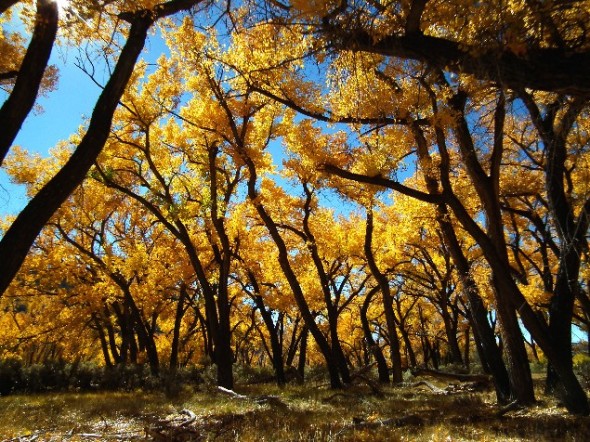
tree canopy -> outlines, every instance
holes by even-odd
[[[588,399],[573,370],[572,326],[590,331],[588,236],[590,217],[589,156],[590,39],[587,35],[590,7],[588,0],[478,2],[425,0],[371,1],[170,0],[66,2],[1,1],[0,80],[7,97],[0,111],[2,166],[15,182],[25,185],[31,201],[16,217],[2,219],[0,249],[1,357],[87,359],[111,366],[146,362],[154,374],[188,364],[215,364],[219,386],[233,388],[233,364],[271,365],[279,384],[285,384],[289,366],[303,376],[306,362],[325,366],[334,389],[351,382],[351,370],[375,362],[382,382],[401,383],[404,369],[446,363],[469,366],[471,347],[494,382],[499,403],[535,401],[529,358],[542,356],[548,360],[547,389],[558,395],[571,413],[589,415]],[[86,124],[41,160],[13,143],[38,94],[51,91],[57,73],[47,62],[55,44],[76,45],[92,40],[111,76],[103,83],[93,78],[102,91]],[[162,38],[168,50],[154,64],[140,58],[150,31]],[[24,31],[9,33],[6,22],[21,19]]]

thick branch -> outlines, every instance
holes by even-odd
[[[330,164],[324,164],[320,167],[325,171],[343,178],[355,181],[391,189],[399,192],[403,194],[417,199],[421,201],[432,203],[442,203],[442,198],[440,195],[424,193],[424,192],[408,187],[396,181],[380,176],[368,176],[348,171]]]
[[[429,64],[434,67],[459,73],[471,74],[482,80],[491,81],[515,90],[520,90],[526,88],[577,95],[586,95],[590,93],[590,51],[575,53],[568,53],[560,49],[550,48],[532,48],[522,55],[518,55],[507,49],[491,49],[483,52],[472,47],[442,38],[425,35],[416,32],[405,35],[388,35],[376,41],[374,37],[362,29],[346,33],[338,28],[330,26],[326,30],[334,46],[352,50],[374,53],[387,56],[418,60]]]

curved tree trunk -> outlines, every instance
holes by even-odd
[[[86,133],[75,151],[67,162],[57,173],[32,199],[17,217],[0,241],[0,262],[4,263],[0,276],[0,295],[4,292],[19,269],[35,239],[43,227],[60,206],[83,180],[101,151],[108,137],[113,115],[128,82],[145,42],[148,30],[153,22],[150,15],[139,15],[133,21],[127,40],[111,77],[99,97]]]
[[[255,165],[251,158],[247,156],[246,152],[241,152],[242,158],[248,168],[249,173],[248,186],[248,196],[266,227],[278,250],[279,254],[279,264],[288,282],[293,294],[297,305],[300,311],[306,327],[314,338],[326,362],[332,388],[342,388],[342,382],[340,378],[340,371],[337,362],[334,358],[332,349],[325,337],[317,325],[308,305],[301,287],[289,261],[289,255],[287,247],[278,229],[277,225],[260,201],[259,194],[256,187],[257,183],[257,173]]]

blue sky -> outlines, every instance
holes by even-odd
[[[75,133],[86,117],[90,116],[101,89],[80,69],[76,65],[76,59],[79,55],[78,49],[55,45],[53,49],[49,63],[59,68],[59,82],[56,90],[38,98],[36,103],[42,107],[42,112],[32,111],[25,121],[14,143],[31,152],[38,153],[43,156],[49,155],[49,150],[61,140],[68,139],[71,134]],[[0,169],[0,217],[11,214],[16,215],[26,205],[27,201],[23,187],[12,184],[4,170]],[[164,49],[162,41],[152,36],[146,45],[150,59],[158,57]],[[3,103],[8,95],[0,90],[0,103]]]
[[[74,65],[75,54],[60,53],[59,49],[54,48],[50,62],[60,69],[58,88],[44,96],[38,98],[37,103],[43,108],[41,112],[32,111],[25,121],[14,143],[29,151],[38,153],[47,157],[49,149],[62,139],[67,139],[70,134],[74,133],[82,122],[85,115],[90,115],[95,101],[100,91],[83,72]],[[10,183],[6,174],[2,169],[0,173],[0,215],[18,213],[26,203],[23,188]]]

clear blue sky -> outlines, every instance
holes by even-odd
[[[46,96],[38,98],[37,103],[43,107],[43,112],[31,112],[25,121],[14,143],[31,152],[37,152],[43,156],[47,156],[50,148],[56,144],[59,140],[66,139],[77,130],[83,119],[83,115],[90,115],[99,92],[99,88],[80,70],[74,64],[75,53],[62,53],[54,47],[50,63],[59,66],[60,72],[58,88]],[[10,183],[3,169],[0,173],[0,215],[8,213],[16,214],[27,204],[23,189]]]

